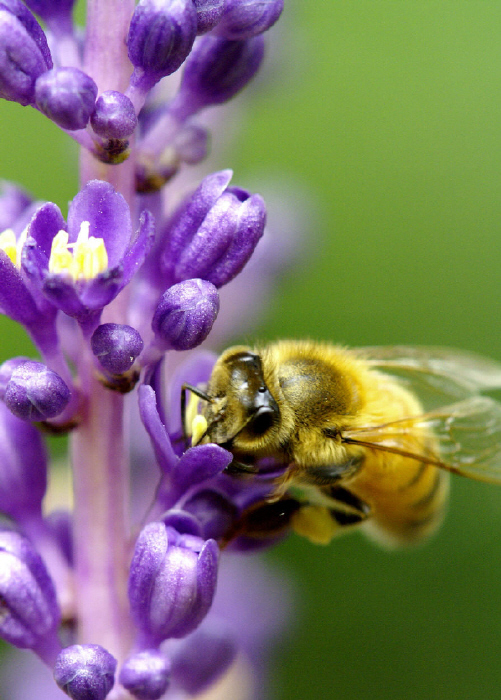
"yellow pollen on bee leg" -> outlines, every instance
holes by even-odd
[[[304,505],[293,515],[291,521],[292,529],[298,534],[308,539],[315,544],[328,544],[338,532],[339,528],[331,516],[328,510],[325,506],[309,505]]]
[[[75,282],[79,279],[92,279],[108,268],[108,257],[103,238],[89,236],[90,223],[86,220],[81,226],[77,239],[75,243],[68,243],[68,233],[60,230],[53,239],[49,264],[49,272],[63,274],[69,274]]]
[[[207,421],[204,416],[199,414],[194,417],[192,424],[192,445],[197,445],[205,434],[208,426]]]

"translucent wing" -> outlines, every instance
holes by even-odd
[[[455,472],[473,479],[501,484],[501,404],[490,397],[474,396],[462,401],[413,417],[407,418],[377,426],[371,426],[343,431],[342,440],[348,443],[364,445],[369,448],[399,454]],[[416,445],[423,444],[423,434],[429,434],[432,448],[417,452]]]
[[[455,401],[459,401],[481,392],[501,388],[501,364],[477,354],[441,347],[383,346],[363,348],[357,351],[358,355],[363,358],[373,367],[396,376],[413,390],[422,402],[425,409],[432,409]]]

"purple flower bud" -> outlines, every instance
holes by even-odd
[[[135,113],[134,106],[130,99],[120,92],[110,90],[102,93],[98,98],[95,104],[95,109],[90,119],[91,125],[95,133],[104,138],[109,139],[125,139],[133,133],[137,125],[137,118]]]
[[[159,700],[165,692],[169,684],[171,665],[168,659],[162,654],[156,650],[146,650],[135,654],[125,661],[121,669],[119,677],[119,681],[133,696],[139,700]]]
[[[172,676],[174,681],[192,697],[206,690],[222,676],[234,660],[237,652],[237,643],[225,630],[212,625],[206,630],[205,625],[180,644],[172,661]]]
[[[284,0],[226,0],[222,18],[218,25],[215,33],[225,38],[234,40],[252,37],[262,33],[271,27],[278,19],[283,9]]]
[[[14,531],[2,531],[0,535],[0,636],[17,647],[31,649],[47,662],[52,662],[60,647],[57,638],[57,629],[61,618],[52,581],[41,558],[28,539]]]
[[[225,0],[194,0],[194,4],[197,12],[197,34],[200,35],[209,31],[217,25],[222,16],[225,4]]]
[[[187,534],[181,534],[159,522],[152,522],[144,528],[138,538],[130,570],[128,591],[132,617],[143,638],[143,646],[156,647],[165,639],[182,637],[195,630],[210,609],[216,586],[218,549],[214,539],[204,542],[201,538]]]
[[[3,400],[12,413],[23,420],[38,421],[53,418],[61,413],[67,405],[70,398],[70,390],[62,378],[42,363],[28,360],[17,366],[13,371],[9,380],[6,385]]]
[[[0,0],[0,98],[18,102],[24,106],[34,103],[35,82],[40,75],[52,67],[52,61],[45,34],[31,13],[20,0]]]
[[[163,295],[154,314],[152,322],[152,328],[156,337],[166,349],[183,350],[193,349],[206,339],[211,329],[219,311],[219,296],[216,288],[212,283],[199,279],[190,279],[171,286]]]
[[[253,195],[239,188],[227,186],[232,174],[229,170],[208,175],[193,194],[178,210],[171,221],[168,239],[162,262],[166,276],[176,282],[197,277],[204,279],[219,287],[231,281],[242,269],[250,257],[263,233],[266,217],[266,211],[263,199],[257,194]]]
[[[54,667],[54,678],[59,687],[73,700],[104,700],[114,685],[114,678],[117,662],[109,652],[99,645],[95,644],[87,644],[85,645],[74,645],[67,647],[60,652]]]
[[[63,129],[76,130],[85,128],[94,110],[98,89],[96,83],[86,74],[77,68],[65,67],[63,68],[56,68],[43,74],[37,79],[35,87],[35,102],[41,112]]]
[[[132,366],[136,358],[141,352],[144,346],[143,340],[138,332],[130,326],[112,323],[107,323],[99,326],[94,332],[91,338],[91,346],[93,354],[97,357],[100,363],[105,370],[115,375],[119,375],[128,371]]]
[[[133,76],[132,83],[136,79],[138,83],[145,80],[152,86],[155,82],[177,70],[187,57],[191,49],[196,35],[197,25],[197,13],[192,0],[140,0],[133,14],[127,39],[128,55],[134,67],[143,71]]]
[[[186,63],[183,74],[178,99],[182,99],[191,105],[189,111],[193,113],[201,108],[226,102],[243,89],[256,73],[264,56],[264,41],[261,35],[244,40],[234,41],[209,35],[202,38],[195,46]]]
[[[14,416],[3,403],[0,403],[0,511],[16,520],[20,520],[24,517],[40,516],[42,500],[45,494],[47,481],[47,467],[46,454],[43,441],[38,430],[29,423]]]

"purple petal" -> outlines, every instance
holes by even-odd
[[[55,235],[61,230],[66,230],[66,224],[59,208],[55,204],[48,202],[40,207],[35,213],[29,225],[28,236],[34,240],[38,249],[42,252],[47,261],[46,265],[47,267],[51,252],[52,241]]]
[[[141,213],[139,230],[136,238],[125,254],[123,261],[123,285],[124,287],[141,266],[153,245],[155,234],[155,221],[153,216],[149,211],[145,210]]]
[[[164,261],[166,269],[169,269],[192,239],[208,213],[225,190],[233,174],[231,170],[224,170],[212,174],[204,178],[197,189],[185,202],[176,213],[173,220],[169,225],[170,229],[168,243],[168,248],[165,253]]]
[[[132,230],[129,207],[123,196],[114,190],[109,183],[97,180],[92,180],[79,192],[70,204],[68,214],[68,229],[70,242],[76,241],[82,222],[90,221],[90,235],[103,239],[108,253],[109,269],[115,267],[122,259],[130,243]]]
[[[218,445],[210,444],[190,448],[183,455],[175,467],[174,478],[180,490],[187,490],[188,488],[213,477],[220,473],[229,465],[233,458],[232,454]]]
[[[141,419],[148,433],[152,443],[158,463],[163,473],[166,475],[170,474],[179,460],[174,451],[168,435],[164,426],[161,422],[156,405],[156,395],[152,388],[146,385],[139,387],[139,406]]]
[[[0,250],[0,308],[3,313],[18,322],[27,325],[36,322],[40,313],[19,271],[4,251]]]
[[[47,458],[42,439],[38,430],[29,423],[14,416],[4,405],[0,403],[0,511],[14,518],[20,517],[24,514],[41,514],[41,506],[47,484]]]

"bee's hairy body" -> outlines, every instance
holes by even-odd
[[[410,451],[408,438],[404,450],[396,453],[375,449],[343,437],[367,426],[379,426],[420,415],[423,411],[418,399],[397,380],[370,367],[358,352],[333,345],[302,341],[282,341],[259,348],[233,347],[223,353],[216,363],[206,390],[211,399],[204,410],[209,425],[206,439],[227,447],[240,462],[251,464],[264,457],[270,457],[288,466],[276,489],[277,499],[293,487],[307,494],[307,501],[295,516],[297,530],[314,540],[328,542],[345,525],[362,525],[380,539],[390,543],[412,543],[432,533],[441,521],[448,490],[448,474],[437,467],[401,453]],[[434,436],[428,429],[412,433],[412,454],[425,454],[434,447]]]

